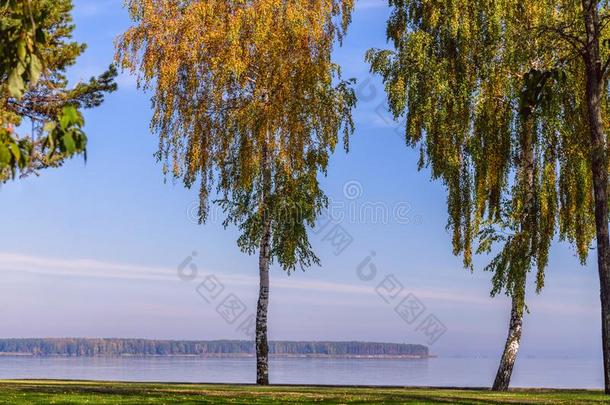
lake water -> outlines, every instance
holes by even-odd
[[[479,387],[488,386],[492,383],[498,360],[489,358],[436,358],[421,360],[381,359],[296,359],[275,358],[270,361],[270,382],[279,384],[395,385],[400,386],[462,386]],[[196,358],[192,357],[102,358],[85,358],[2,356],[0,360],[0,379],[20,379],[24,378],[144,381],[231,383],[252,383],[255,379],[255,361],[251,358]],[[594,388],[602,388],[602,360],[574,359],[519,358],[516,368],[512,386],[519,387]]]

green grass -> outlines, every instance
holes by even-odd
[[[276,404],[299,403],[348,404],[376,403],[401,404],[591,404],[610,403],[610,399],[603,395],[601,391],[587,390],[514,390],[507,393],[496,393],[485,390],[414,388],[366,388],[281,386],[261,387],[241,385],[156,384],[136,383],[69,381],[29,381],[0,381],[0,403],[5,404],[192,404]]]

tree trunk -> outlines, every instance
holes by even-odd
[[[592,168],[595,202],[595,210],[598,269],[600,284],[601,316],[602,326],[602,345],[604,369],[604,385],[606,394],[610,394],[610,264],[609,260],[610,242],[608,231],[608,194],[607,190],[608,178],[602,127],[600,107],[598,103],[592,114],[597,124],[595,127],[591,126],[591,133],[593,144]]]
[[[583,54],[586,71],[586,93],[591,146],[591,165],[594,191],[595,205],[596,235],[600,289],[602,332],[602,345],[604,369],[604,384],[606,394],[610,394],[610,263],[609,259],[610,245],[608,230],[608,179],[605,135],[601,109],[604,89],[603,71],[599,47],[600,43],[599,22],[597,7],[597,1],[589,0],[582,0],[585,27],[587,39],[587,45]]]
[[[267,325],[269,294],[269,269],[270,259],[269,255],[270,233],[270,222],[268,219],[264,225],[265,228],[261,243],[259,255],[259,293],[257,309],[256,326],[256,347],[257,369],[257,384],[262,385],[269,385],[268,370],[268,346]]]
[[[265,144],[263,147],[261,167],[262,175],[262,180],[261,203],[260,208],[262,211],[262,231],[259,250],[259,292],[256,321],[256,337],[257,385],[269,385],[268,368],[268,345],[267,326],[269,295],[269,271],[271,255],[270,247],[271,233],[271,209],[269,209],[269,203],[268,198],[271,191],[271,173],[270,156]]]
[[[526,260],[518,260],[511,265],[511,271],[520,273],[511,293],[511,314],[507,339],[504,350],[492,389],[496,391],[507,391],[509,387],[520,344],[522,333],[522,326],[525,304],[525,298],[527,283],[527,276],[532,264],[531,257],[535,254],[533,245],[537,234],[535,182],[535,135],[536,131],[535,108],[535,96],[520,112],[521,123],[520,134],[520,163],[517,182],[518,191],[517,195],[523,199],[523,209],[520,220],[520,233],[515,236],[520,253]],[[544,82],[540,82],[539,86],[544,86]]]
[[[509,387],[511,378],[520,345],[520,341],[522,333],[522,324],[524,309],[523,301],[513,297],[509,329],[505,347],[492,389],[495,391],[507,391]]]

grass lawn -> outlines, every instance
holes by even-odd
[[[63,381],[0,381],[0,403],[5,404],[182,404],[270,404],[305,403],[351,404],[362,403],[436,404],[445,403],[468,404],[597,404],[610,402],[600,391],[574,390],[517,390],[506,393],[495,393],[483,390],[411,388],[366,388],[275,386],[262,388],[253,386],[227,385],[169,384]]]
[[[299,403],[351,404],[374,403],[399,404],[562,404],[598,404],[610,402],[600,391],[574,390],[516,390],[506,393],[496,393],[483,390],[412,388],[367,388],[276,386],[262,388],[254,386],[240,385],[161,384],[76,381],[0,381],[0,404],[181,404],[276,404]]]

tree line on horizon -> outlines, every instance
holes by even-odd
[[[0,354],[25,354],[37,356],[56,356],[81,357],[104,356],[171,356],[184,355],[199,356],[222,355],[249,355],[255,353],[254,342],[242,340],[223,340],[205,341],[105,338],[10,338],[0,340]],[[429,357],[429,350],[427,346],[415,344],[364,342],[324,342],[270,341],[269,346],[269,354],[276,355],[346,357],[355,356],[400,357],[398,356],[424,358]]]
[[[491,295],[507,294],[512,302],[507,339],[493,388],[507,390],[520,345],[528,284],[542,291],[552,242],[557,239],[571,244],[584,264],[594,243],[600,281],[601,319],[605,393],[610,394],[610,239],[608,231],[608,77],[610,70],[610,5],[608,0],[388,0],[391,12],[387,25],[388,49],[370,49],[365,56],[373,72],[382,77],[393,117],[406,121],[406,145],[420,149],[419,169],[429,166],[432,178],[442,181],[447,191],[447,207],[454,254],[462,256],[465,267],[472,270],[474,255],[490,258],[485,270],[492,273]],[[166,176],[181,180],[186,188],[197,187],[200,200],[199,221],[205,223],[210,204],[218,204],[226,214],[225,226],[236,226],[241,232],[236,244],[246,254],[258,254],[260,276],[255,339],[258,384],[268,384],[268,338],[269,268],[274,262],[288,273],[320,263],[310,244],[308,232],[328,203],[318,177],[327,173],[329,158],[339,145],[347,151],[354,128],[352,113],[357,101],[352,80],[343,80],[339,66],[332,62],[332,49],[342,43],[351,21],[355,0],[206,0],[130,0],[125,3],[134,25],[117,39],[116,64],[137,76],[140,86],[153,90],[152,130],[159,136],[158,158]],[[0,91],[4,100],[0,109],[0,180],[4,181],[60,165],[66,159],[87,151],[81,109],[100,106],[104,94],[115,90],[115,68],[71,89],[63,73],[85,47],[71,41],[71,0],[0,0]],[[34,122],[35,134],[18,135],[23,120]]]

